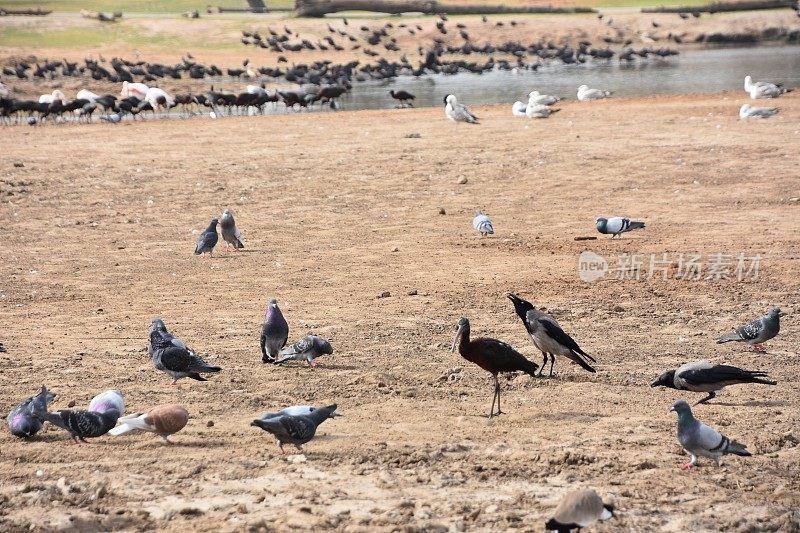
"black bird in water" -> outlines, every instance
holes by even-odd
[[[415,99],[414,95],[408,92],[402,90],[398,91],[390,90],[389,92],[392,98],[399,101],[401,105],[402,104],[406,104],[412,106],[414,105],[410,101]]]
[[[495,401],[497,405],[497,415],[502,414],[500,407],[500,386],[497,375],[501,372],[509,372],[522,371],[532,376],[536,376],[537,365],[527,359],[508,344],[495,339],[483,337],[470,340],[470,324],[467,318],[461,318],[458,324],[458,328],[451,351],[455,351],[457,345],[461,356],[467,360],[476,364],[493,375],[495,383],[493,401],[489,415],[489,419],[495,415],[494,410]]]

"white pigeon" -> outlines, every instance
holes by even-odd
[[[526,108],[525,114],[529,118],[547,118],[553,113],[557,112],[559,109],[553,110],[549,106],[540,104],[535,104],[531,105],[530,102]]]
[[[490,235],[494,233],[492,223],[489,217],[483,213],[480,209],[475,209],[475,215],[473,221],[473,226],[475,230],[479,232],[481,236],[485,236]]]
[[[743,104],[739,111],[739,119],[758,118],[768,118],[778,113],[779,109],[774,107],[755,107],[748,104]]]
[[[527,107],[525,103],[520,101],[516,101],[512,106],[512,115],[516,117],[526,117],[526,107]]]
[[[90,402],[88,410],[93,412],[102,413],[112,409],[116,409],[121,417],[124,413],[125,409],[124,397],[121,391],[114,389],[109,389],[95,396]]]
[[[589,101],[601,99],[611,96],[612,92],[598,89],[589,88],[588,86],[584,84],[579,87],[577,91],[577,99],[580,101]]]
[[[541,94],[537,91],[532,91],[529,95],[528,105],[534,104],[545,105],[553,105],[561,99],[559,97],[551,95],[545,95]]]
[[[749,94],[752,99],[775,98],[788,91],[782,87],[772,83],[763,81],[753,82],[752,78],[749,75],[744,78],[744,88]]]
[[[471,124],[478,124],[478,118],[470,112],[470,111],[465,105],[458,103],[457,99],[455,95],[450,94],[445,97],[445,113],[447,117],[455,122],[465,122]]]

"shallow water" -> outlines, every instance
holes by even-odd
[[[726,90],[743,90],[743,79],[749,73],[754,79],[782,83],[788,87],[800,86],[800,46],[782,46],[778,47],[751,47],[719,48],[688,51],[664,60],[652,58],[627,65],[621,64],[616,58],[607,63],[595,62],[579,65],[550,65],[540,67],[538,71],[521,71],[517,74],[507,71],[496,71],[479,75],[468,73],[447,76],[440,75],[417,78],[401,77],[389,82],[367,82],[355,84],[352,93],[340,99],[344,109],[369,109],[390,107],[395,104],[387,92],[391,89],[408,91],[416,96],[415,107],[443,105],[442,98],[449,93],[456,94],[460,101],[469,105],[511,103],[517,100],[526,101],[528,93],[533,90],[575,100],[578,85],[584,84],[613,92],[615,96],[636,96],[660,94],[711,93]],[[486,57],[482,56],[476,61],[485,61]]]

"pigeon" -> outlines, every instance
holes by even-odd
[[[302,451],[301,445],[307,443],[314,437],[317,427],[331,416],[335,411],[338,405],[334,404],[329,406],[316,409],[308,414],[299,416],[287,415],[264,419],[253,420],[250,425],[258,427],[274,435],[277,441],[282,455],[286,453],[282,445],[293,444],[298,450]]]
[[[455,95],[450,94],[445,97],[445,115],[451,120],[455,122],[465,122],[471,124],[478,124],[478,118],[470,112],[468,108],[465,105],[458,103]]]
[[[599,520],[606,520],[613,517],[613,507],[604,503],[599,495],[593,489],[585,489],[571,492],[565,495],[559,503],[552,518],[545,523],[546,531],[556,531],[560,533],[569,533],[574,530],[578,531],[582,528],[587,527]]]
[[[120,111],[111,114],[105,115],[101,115],[100,118],[103,121],[116,124],[120,123],[124,115],[124,111]]]
[[[309,415],[318,408],[306,405],[295,405],[283,409],[277,412],[270,412],[264,413],[261,417],[262,420],[266,419],[277,418],[283,416],[305,416]],[[331,417],[342,416],[334,411],[329,416]]]
[[[494,233],[492,223],[489,217],[485,214],[479,209],[476,209],[472,224],[474,229],[480,233],[482,237],[490,235]]]
[[[678,417],[677,434],[678,440],[681,445],[691,456],[690,462],[681,465],[682,470],[688,469],[697,464],[698,457],[706,457],[712,459],[719,467],[721,456],[728,454],[733,454],[741,456],[751,456],[744,445],[728,438],[705,424],[695,419],[688,403],[683,400],[677,400],[670,410],[676,412]]]
[[[279,355],[280,351],[286,344],[289,330],[288,325],[278,306],[276,299],[271,299],[265,312],[264,320],[261,331],[260,344],[263,363],[274,363]]]
[[[776,381],[769,380],[766,372],[744,370],[730,365],[714,365],[707,361],[696,361],[684,364],[674,370],[670,370],[660,375],[656,380],[651,383],[651,387],[662,386],[679,390],[686,390],[696,392],[705,392],[709,394],[694,405],[706,403],[715,397],[717,392],[729,385],[752,383],[758,384],[777,385]]]
[[[218,241],[218,235],[216,231],[216,227],[219,219],[213,218],[210,222],[208,227],[199,236],[194,254],[196,255],[200,255],[208,252],[209,256],[213,256],[213,249],[216,245]]]
[[[7,422],[11,433],[15,436],[23,438],[29,438],[34,436],[41,428],[47,412],[47,404],[51,403],[57,396],[53,393],[48,391],[45,386],[42,386],[40,393],[23,401],[12,410],[7,417]]]
[[[744,90],[750,95],[751,99],[776,98],[785,93],[790,91],[779,85],[763,81],[753,82],[752,77],[748,75],[744,80]]]
[[[124,397],[121,391],[114,389],[110,389],[95,396],[91,401],[87,410],[93,412],[102,413],[111,409],[116,409],[121,417],[125,411]]]
[[[580,101],[589,101],[601,99],[611,96],[612,92],[602,90],[589,88],[587,85],[581,85],[577,91],[577,99]]]
[[[0,343],[0,353],[4,353],[8,351],[7,350],[3,344],[4,343]]]
[[[87,438],[92,438],[104,435],[115,426],[120,415],[116,408],[112,407],[101,413],[85,410],[61,410],[54,412],[44,412],[44,420],[64,429],[68,431],[75,444],[85,443]],[[47,392],[44,388],[42,392]]]
[[[222,368],[218,366],[212,366],[207,363],[181,341],[169,333],[161,320],[157,318],[152,321],[150,332],[150,340],[148,351],[156,369],[165,372],[173,379],[172,385],[176,384],[178,380],[187,377],[199,381],[208,381],[199,374],[220,372]]]
[[[314,360],[324,354],[333,354],[333,349],[329,342],[323,338],[315,335],[309,335],[280,351],[281,358],[274,362],[278,364],[291,360],[306,360],[310,366],[315,367],[318,363]]]
[[[236,225],[232,214],[229,209],[225,209],[220,220],[220,229],[223,239],[226,243],[226,247],[232,245],[235,250],[243,249],[244,245],[241,241],[241,235],[240,231]]]
[[[622,233],[645,227],[645,223],[638,221],[631,221],[630,219],[623,217],[613,217],[609,218],[599,217],[596,220],[596,227],[598,231],[603,234],[612,234],[612,239],[622,234]]]
[[[743,120],[751,118],[768,118],[778,113],[780,109],[773,107],[755,107],[748,104],[743,104],[739,111],[739,118]]]
[[[110,430],[109,435],[119,436],[135,430],[141,430],[155,433],[162,437],[165,442],[172,444],[168,437],[183,429],[188,422],[189,414],[184,407],[174,404],[167,404],[154,407],[146,412],[132,414],[119,419],[120,425]]]
[[[543,364],[539,371],[540,377],[549,355],[551,361],[549,376],[552,377],[555,360],[555,355],[564,356],[592,374],[596,372],[587,360],[596,363],[595,359],[582,350],[576,342],[564,331],[553,317],[537,309],[529,302],[514,294],[506,295],[512,302],[518,315],[523,323],[534,344],[543,353]]]
[[[538,104],[531,104],[529,103],[526,108],[526,116],[529,118],[548,118],[550,115],[559,111],[558,109],[551,109],[548,105]]]
[[[780,332],[780,317],[785,315],[779,308],[773,307],[767,314],[744,325],[737,328],[732,332],[722,336],[717,340],[717,344],[721,344],[734,341],[739,342],[746,342],[753,347],[755,352],[765,353],[766,349],[763,345],[763,343],[775,337]]]

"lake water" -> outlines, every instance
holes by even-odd
[[[578,85],[584,84],[613,92],[615,96],[634,96],[658,94],[711,93],[726,90],[743,90],[743,78],[749,74],[753,79],[781,83],[788,87],[800,87],[800,46],[780,46],[776,47],[752,47],[718,48],[688,51],[664,60],[652,58],[627,65],[621,64],[616,58],[606,63],[595,61],[580,65],[553,65],[541,66],[538,71],[521,71],[517,74],[506,71],[495,71],[479,75],[469,73],[420,77],[401,77],[389,82],[366,82],[354,84],[353,91],[340,100],[344,109],[370,109],[391,107],[395,104],[387,92],[391,89],[408,91],[416,96],[415,107],[443,106],[442,97],[450,93],[456,94],[460,102],[470,105],[512,103],[517,100],[527,101],[527,94],[533,90],[575,100]],[[479,61],[486,61],[482,55]]]

